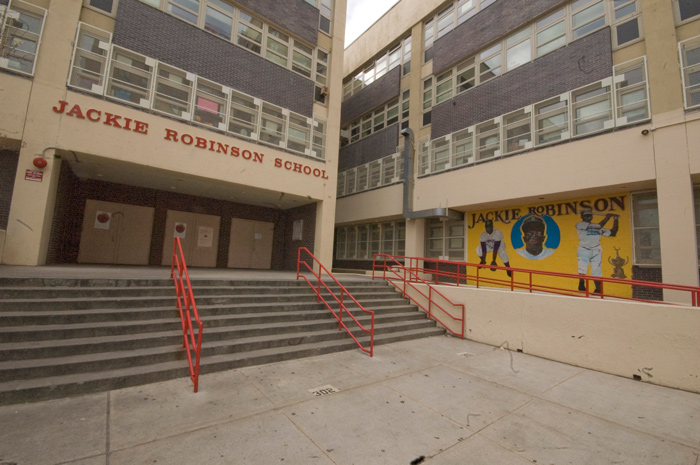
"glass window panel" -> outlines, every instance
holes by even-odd
[[[253,134],[258,134],[258,123],[260,108],[255,102],[255,98],[233,91],[231,92],[231,105],[228,131],[240,135],[249,139]]]
[[[193,120],[198,123],[216,128],[223,127],[226,120],[226,111],[228,104],[227,96],[220,85],[198,78],[197,83],[195,103],[195,108]]]
[[[230,41],[233,25],[233,18],[222,13],[210,7],[207,6],[204,29]]]
[[[509,71],[531,61],[531,42],[529,39],[524,41],[519,44],[508,49],[507,54],[507,67]]]
[[[183,112],[188,119],[189,118],[190,108],[190,98],[193,83],[187,79],[185,72],[159,63],[156,78],[155,93],[153,107],[156,110],[178,117],[183,117]]]
[[[615,27],[616,32],[617,42],[618,45],[623,45],[634,40],[638,39],[640,37],[639,22],[639,18],[637,17],[625,23],[619,25]]]
[[[696,0],[678,0],[679,13],[681,21],[684,21],[694,17],[700,15],[700,3]]]

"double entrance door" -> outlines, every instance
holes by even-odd
[[[231,230],[228,257],[228,268],[271,269],[271,262],[273,242],[274,223],[263,222],[233,218],[231,221]]]

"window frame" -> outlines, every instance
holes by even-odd
[[[113,0],[111,11],[107,11],[97,6],[91,5],[92,0],[83,0],[83,5],[84,7],[101,13],[111,17],[116,17],[116,13],[118,9],[119,0]]]
[[[658,198],[657,191],[631,192],[631,219],[633,255],[634,265],[641,266],[659,267],[662,263],[660,240],[660,227],[658,219]],[[639,199],[644,197],[643,201],[655,201],[656,221],[656,225],[646,226],[638,226],[638,216],[642,210],[639,205]],[[646,232],[651,231],[655,239],[659,242],[659,246],[642,246],[639,244],[640,238],[640,232]],[[655,258],[647,259],[643,259],[640,255],[643,250],[649,250],[653,251],[658,250],[658,262]],[[645,210],[653,208],[644,208]]]

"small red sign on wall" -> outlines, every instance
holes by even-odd
[[[43,172],[39,170],[35,170],[27,169],[26,172],[25,176],[25,180],[33,181],[38,182],[42,182],[43,178]]]

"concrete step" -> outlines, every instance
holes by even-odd
[[[0,278],[0,404],[59,397],[158,381],[188,375],[186,354],[182,346],[182,328],[176,304],[171,280],[79,280],[45,279],[23,281]],[[192,282],[200,318],[204,325],[201,367],[203,373],[324,353],[331,351],[358,349],[349,334],[339,328],[339,323],[305,281],[252,281],[200,280]],[[375,345],[445,333],[385,282],[353,281],[342,284],[363,307],[375,313]],[[345,295],[343,301],[359,324],[371,328],[371,316]],[[370,339],[346,313],[342,319],[354,336],[368,347]],[[340,307],[324,288],[322,295],[336,313]],[[335,291],[340,289],[336,283],[325,283]]]
[[[188,367],[178,360],[146,365],[91,372],[0,382],[0,405],[14,404],[24,402],[32,402],[140,385],[189,376]],[[203,374],[256,365],[347,350],[357,349],[357,345],[348,336],[342,339],[313,343],[305,343],[211,356],[201,360],[200,373]],[[429,333],[423,330],[414,330],[401,333],[392,333],[384,335],[375,335],[375,346],[392,342],[440,335],[444,332],[435,328]],[[206,378],[202,378],[200,384],[206,382]]]

